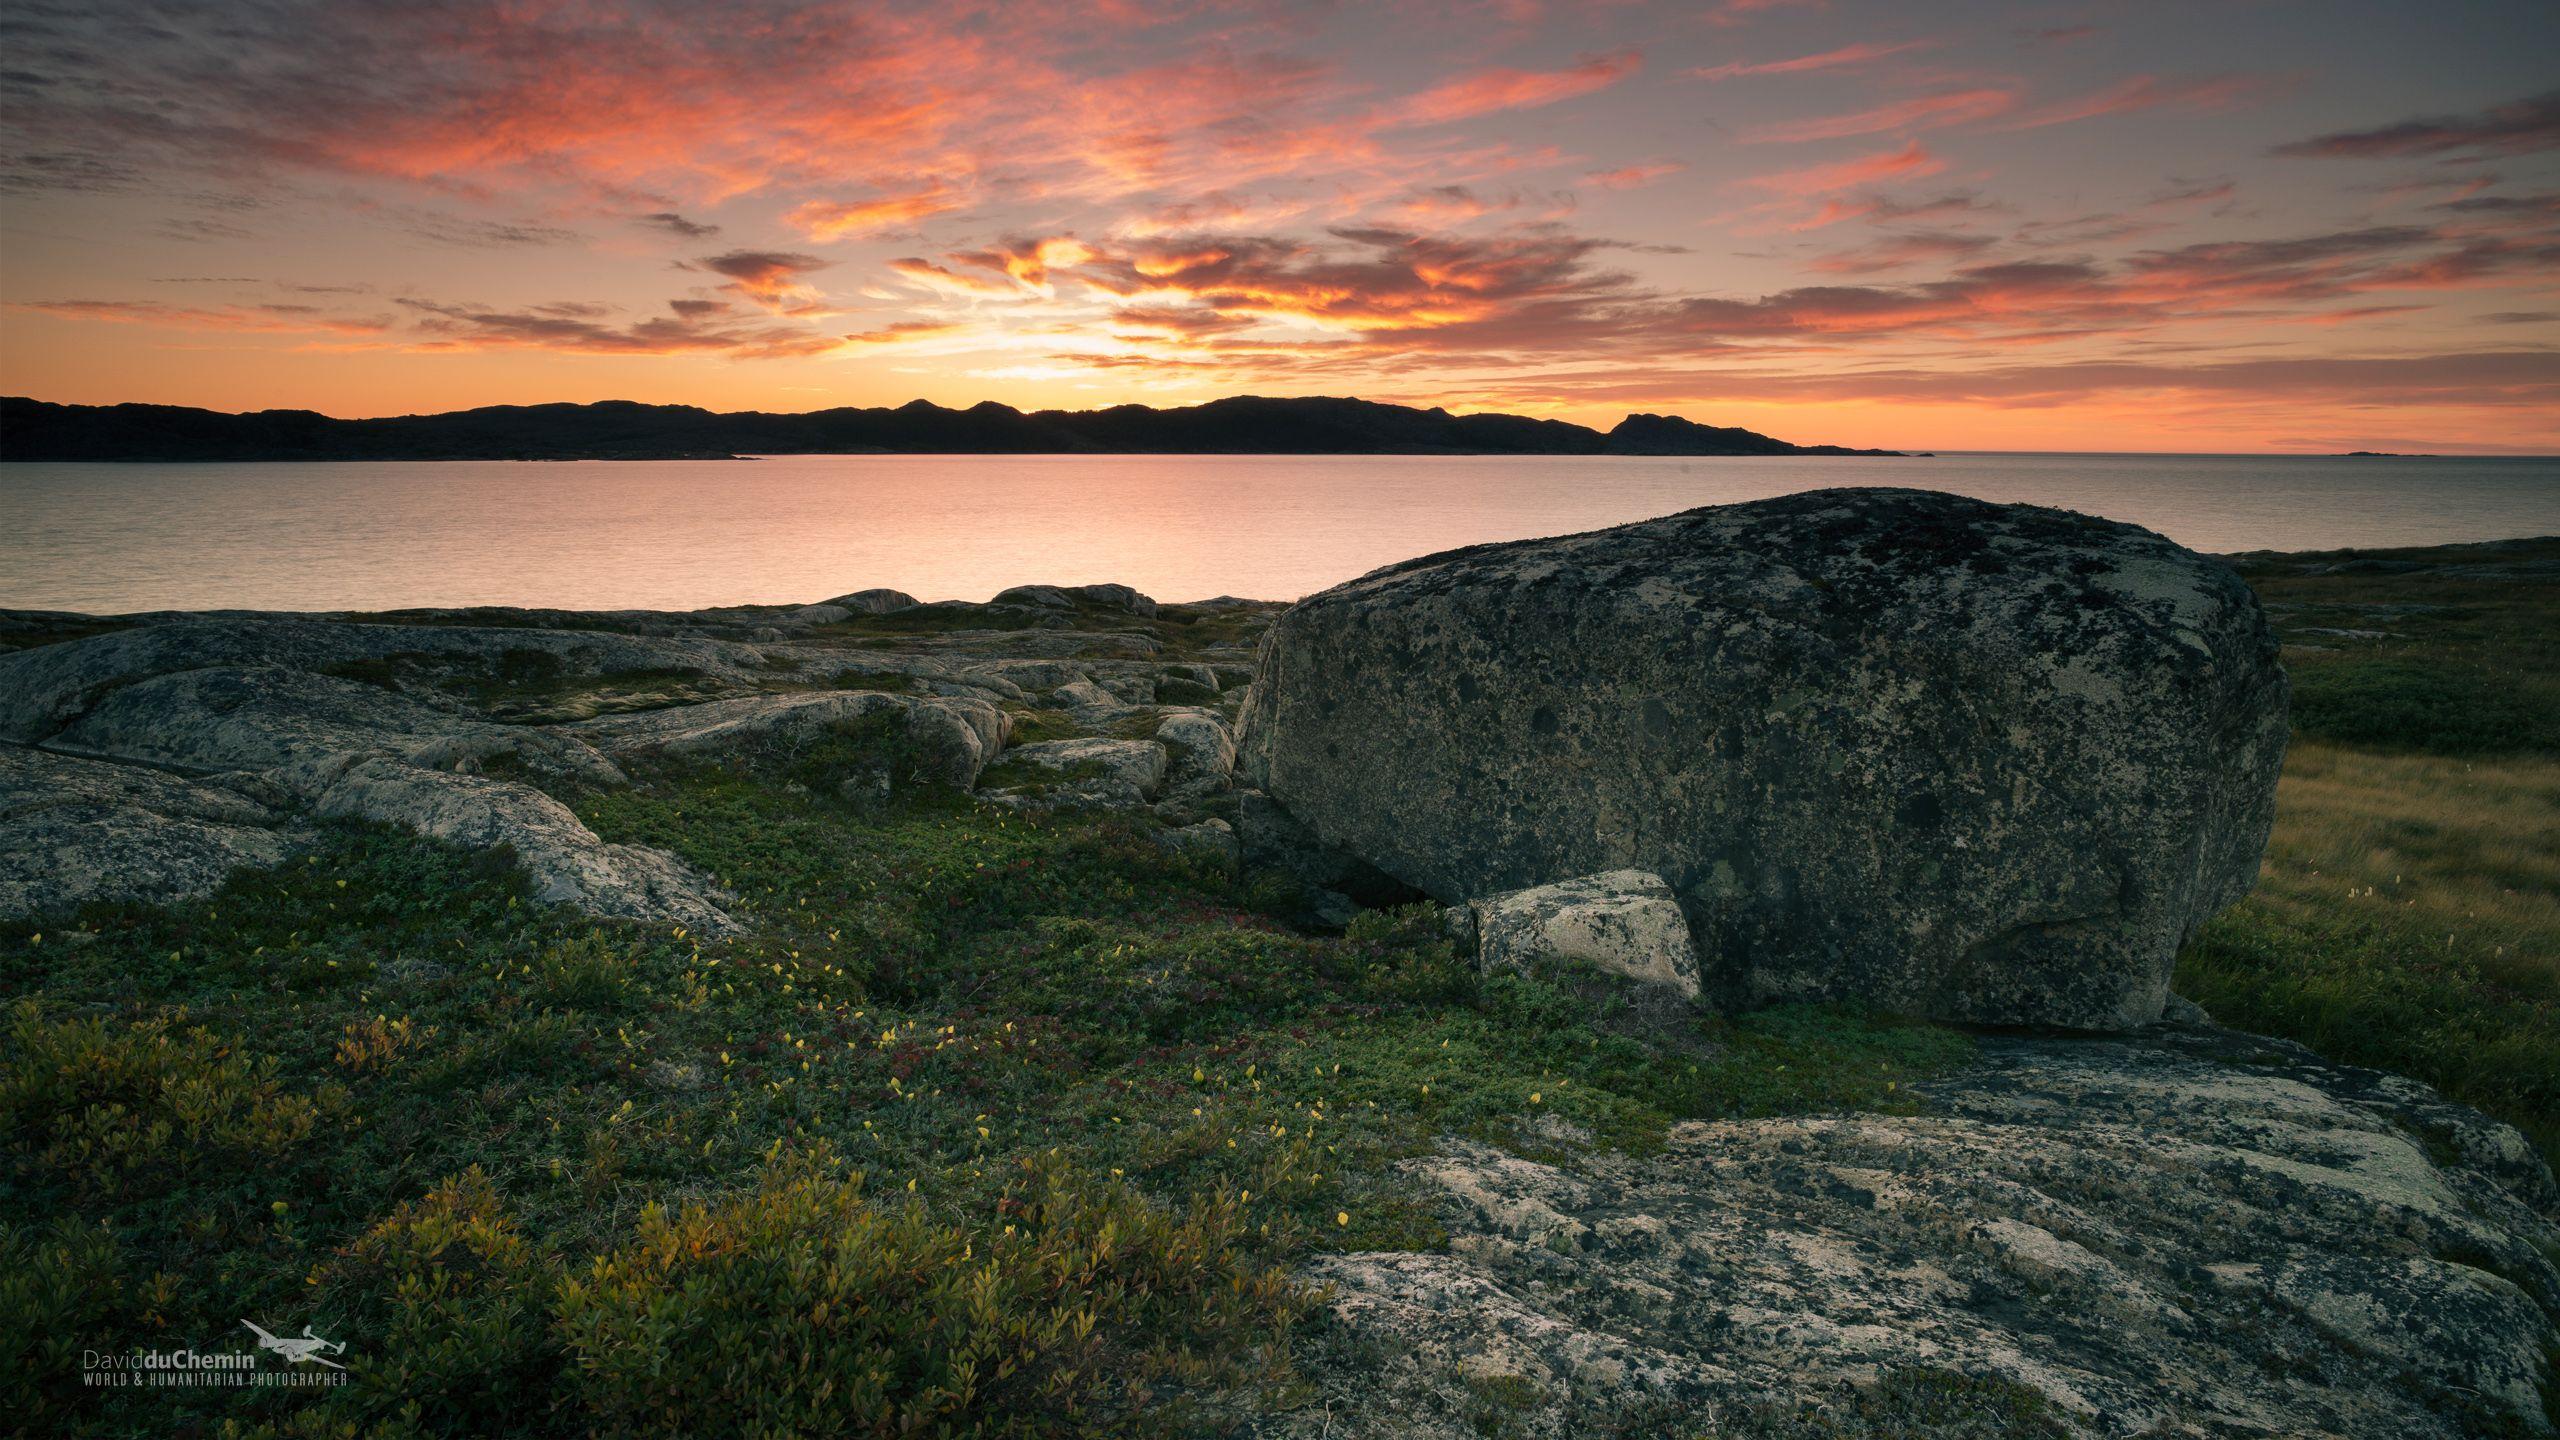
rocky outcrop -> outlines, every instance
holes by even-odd
[[[1011,587],[994,596],[990,604],[1062,608],[1082,606],[1120,611],[1144,618],[1152,618],[1160,612],[1158,602],[1128,586],[1116,584],[1090,584],[1077,586],[1023,585]]]
[[[870,588],[819,603],[853,612],[875,615],[893,613],[918,607],[922,602],[906,592],[888,588]]]
[[[505,754],[537,773],[598,784],[620,784],[621,772],[584,743],[535,730],[493,723],[454,710],[432,707],[378,687],[272,664],[177,671],[106,690],[94,706],[45,740],[51,748],[202,772],[251,771],[351,756],[385,757],[445,770]]]
[[[777,755],[795,754],[831,736],[859,734],[875,726],[898,737],[901,766],[893,784],[910,778],[962,790],[973,787],[984,768],[1002,749],[1011,728],[1010,718],[998,707],[983,700],[913,697],[872,690],[810,694],[754,696],[596,719],[563,727],[563,731],[614,756],[699,755],[752,750]]]
[[[249,619],[180,619],[0,657],[0,726],[55,753],[10,752],[22,782],[65,784],[69,803],[12,805],[0,814],[0,845],[11,880],[0,892],[11,912],[48,910],[93,897],[169,900],[207,892],[238,865],[273,864],[290,852],[304,815],[390,823],[468,848],[510,850],[540,898],[612,917],[674,923],[708,935],[734,930],[718,888],[662,851],[605,843],[536,783],[478,773],[495,762],[541,783],[623,784],[623,772],[579,736],[490,721],[430,688],[424,694],[322,672],[397,658],[462,676],[606,677],[648,668],[645,659],[696,661],[744,681],[760,672],[756,653],[720,642],[576,632]],[[162,772],[174,770],[218,779],[193,785]],[[86,829],[66,839],[63,827],[77,819]]]
[[[1736,1003],[1847,997],[1945,1019],[2110,1028],[2156,1020],[2179,944],[2253,882],[2285,736],[2285,682],[2258,602],[2230,569],[2138,528],[2049,510],[1884,489],[1824,491],[1697,511],[1587,535],[1461,550],[1392,567],[1300,602],[1274,624],[1243,722],[1246,773],[1317,835],[1448,902],[1624,867],[1661,874],[1689,917],[1710,995]]]
[[[1259,1435],[1457,1439],[1477,1435],[1458,1397],[1497,1381],[1514,1400],[1503,1434],[1545,1436],[1715,1431],[1707,1419],[1839,1404],[1855,1385],[1910,1367],[1993,1377],[2041,1394],[2060,1426],[2078,1435],[2458,1437],[2549,1433],[2542,1401],[2560,1312],[2560,1194],[2523,1137],[2409,1081],[2327,1065],[2291,1045],[2195,1030],[2144,1040],[1986,1041],[1974,1069],[1924,1087],[1918,1114],[1740,1120],[1681,1125],[1660,1156],[1595,1155],[1550,1165],[1458,1140],[1407,1167],[1452,1234],[1444,1253],[1341,1254],[1313,1267],[1350,1337],[1316,1373],[1325,1400],[1258,1426]]]
[[[1700,968],[1686,920],[1673,893],[1658,875],[1626,869],[1534,887],[1473,901],[1466,909],[1464,929],[1473,935],[1479,962],[1486,969],[1530,970],[1551,963],[1584,966],[1664,988],[1692,1002],[1700,997]]]
[[[0,916],[70,908],[92,901],[188,899],[210,893],[238,868],[272,866],[289,858],[299,840],[283,813],[233,790],[148,768],[0,746]]]

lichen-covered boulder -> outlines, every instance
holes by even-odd
[[[1396,565],[1301,601],[1274,624],[1243,722],[1245,773],[1321,838],[1448,902],[1619,868],[1661,874],[1688,913],[1711,995],[1733,1004],[1848,997],[1946,1019],[2107,1028],[2156,1020],[2178,946],[2254,881],[2286,736],[2286,688],[2273,635],[2254,596],[2231,569],[2140,528],[2064,512],[1892,488],[1811,492],[1563,538],[1476,547]]]

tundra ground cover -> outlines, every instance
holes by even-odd
[[[1315,1301],[1286,1271],[1315,1249],[1432,1246],[1443,1237],[1389,1165],[1453,1130],[1544,1152],[1651,1145],[1678,1118],[1898,1103],[1901,1086],[1961,1063],[1969,1045],[1952,1032],[1829,1010],[1663,1025],[1617,992],[1544,976],[1478,977],[1422,913],[1370,912],[1342,937],[1292,929],[1289,895],[1181,859],[1127,819],[1020,816],[950,798],[864,807],[745,765],[665,769],[575,801],[600,834],[673,847],[743,896],[754,934],[733,942],[588,920],[532,904],[504,864],[373,829],[339,829],[309,858],[178,909],[100,908],[0,936],[0,985],[15,997],[1,1049],[1,1311],[17,1413],[71,1434],[590,1433],[1120,1434],[1211,1428],[1236,1406],[1289,1403],[1291,1336]],[[244,1315],[351,1341],[347,1386],[306,1393],[81,1392],[80,1348],[234,1344]]]

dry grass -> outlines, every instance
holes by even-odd
[[[2177,986],[2229,1024],[2300,1040],[2338,1059],[2405,1072],[2515,1124],[2560,1160],[2560,737],[2560,540],[2430,550],[2243,558],[2242,567],[2274,615],[2296,685],[2296,737],[2279,790],[2277,820],[2254,895],[2211,923],[2181,961]]]
[[[2493,983],[2548,996],[2560,987],[2560,761],[2538,757],[2486,760],[2380,754],[2303,741],[2290,753],[2279,792],[2279,812],[2255,900],[2279,913],[2304,920],[2374,910],[2440,939],[2447,953],[2474,965]]]

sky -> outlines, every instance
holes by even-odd
[[[1812,442],[1936,449],[2560,453],[2560,6],[2545,0],[2077,0],[2007,5],[1708,0],[1698,3],[1295,4],[1176,0],[888,5],[481,0],[0,0],[0,394],[365,415],[606,398],[764,410],[996,400],[1028,410],[1314,393],[1611,423],[1630,411],[1670,412]]]

